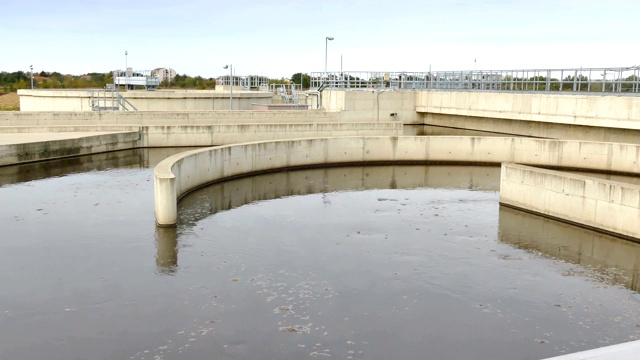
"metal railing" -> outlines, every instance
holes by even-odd
[[[283,101],[287,104],[299,104],[299,93],[301,90],[301,84],[296,84],[291,83],[289,84],[269,84],[269,91],[273,93],[274,95],[278,95],[282,97]]]
[[[244,90],[261,90],[266,91],[269,87],[269,78],[262,76],[233,76],[233,80],[232,81],[229,75],[225,76],[221,76],[216,79],[216,84],[221,85],[228,86],[233,81],[233,87],[240,87]]]
[[[104,89],[92,90],[88,90],[89,97],[89,101],[92,111],[117,111],[122,110],[126,111],[134,110],[138,109],[119,93],[117,89],[112,86],[108,86]]]
[[[640,66],[633,67],[601,68],[534,69],[514,70],[478,70],[456,71],[408,72],[319,72],[311,73],[311,88],[328,88],[358,90],[385,88],[397,90],[418,90],[422,89],[445,90],[471,90],[486,91],[490,90],[505,91],[559,91],[582,92],[623,93],[640,93]]]
[[[138,86],[143,86],[147,90],[153,91],[157,89],[160,83],[160,79],[153,74],[151,70],[137,70],[135,71],[131,70],[123,71],[119,70],[115,70],[113,73],[114,86],[125,86],[129,89],[134,89]]]

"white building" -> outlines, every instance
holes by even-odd
[[[161,83],[162,81],[172,82],[176,75],[176,71],[174,69],[170,68],[157,68],[153,70],[152,69],[151,75],[159,78]]]

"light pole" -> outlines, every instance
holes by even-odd
[[[326,37],[325,40],[325,74],[326,76],[327,68],[327,59],[328,45],[328,41],[331,41],[335,39],[332,37]]]
[[[230,70],[230,100],[229,104],[230,110],[233,110],[232,102],[233,96],[233,69],[232,64],[228,65],[225,65],[224,68],[225,69],[229,68]]]
[[[125,50],[125,87],[127,91],[128,89],[128,51]]]
[[[33,65],[30,65],[30,70],[31,86],[32,91],[34,87],[33,78]]]

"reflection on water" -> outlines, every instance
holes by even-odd
[[[141,167],[145,163],[144,158],[145,151],[141,149],[136,149],[76,157],[64,159],[10,166],[0,167],[0,186],[49,178],[62,176],[75,173],[79,173],[91,171],[100,171],[112,168],[130,168]]]
[[[178,261],[178,236],[176,227],[156,227],[156,265],[161,274],[172,274],[176,272]]]
[[[240,345],[229,345],[222,357],[250,358],[258,352],[262,358],[300,358],[314,356],[420,359],[427,354],[433,358],[540,358],[636,338],[640,332],[635,326],[640,306],[629,293],[604,281],[599,274],[560,260],[550,259],[496,240],[499,233],[497,194],[493,191],[467,190],[487,175],[485,167],[471,171],[455,181],[445,175],[455,168],[416,167],[405,171],[404,167],[365,169],[320,169],[292,174],[276,174],[252,181],[248,179],[200,190],[187,196],[181,204],[180,222],[177,231],[181,257],[177,274],[194,272],[194,261],[207,258],[211,274],[222,274],[222,279],[207,281],[201,290],[206,300],[200,303],[208,312],[217,314],[216,325],[189,327],[192,333],[213,329],[217,335],[207,339],[221,346],[242,333]],[[170,338],[162,346],[180,344],[180,338]],[[420,182],[442,185],[447,189],[420,186]],[[260,344],[283,344],[276,351]],[[398,189],[378,189],[393,184]],[[220,280],[228,285],[222,293]],[[537,229],[527,229],[535,237]],[[280,197],[269,201],[267,195]],[[231,305],[238,313],[228,310]]]
[[[80,173],[92,171],[101,171],[116,168],[146,168],[155,165],[165,158],[176,153],[196,149],[192,147],[186,147],[182,148],[150,148],[126,150],[82,156],[48,161],[17,165],[7,166],[0,166],[0,187],[11,184],[63,176],[76,173]]]
[[[180,201],[179,225],[175,228],[156,228],[153,217],[153,170],[147,167],[164,157],[150,153],[121,152],[121,159],[105,165],[71,164],[56,170],[45,168],[42,174],[6,181],[0,189],[0,226],[3,230],[0,245],[0,359],[301,359],[323,357],[347,359],[466,359],[536,359],[638,338],[640,305],[634,293],[613,284],[619,281],[637,289],[637,265],[636,246],[613,238],[595,241],[593,236],[534,224],[498,211],[498,167],[408,166],[339,168],[278,173],[224,183],[195,191]],[[549,246],[541,237],[556,238]]]
[[[192,225],[203,218],[221,211],[230,209],[257,201],[273,199],[290,196],[343,191],[348,190],[383,189],[443,188],[499,191],[500,167],[476,166],[435,166],[385,166],[339,167],[275,173],[240,179],[217,184],[196,190],[185,197],[178,203],[179,224]]]
[[[233,180],[198,189],[181,199],[178,205],[178,227],[180,232],[184,232],[201,220],[213,214],[258,201],[310,194],[339,192],[349,190],[389,189],[439,188],[498,191],[499,187],[500,168],[484,166],[365,166],[361,167],[338,167],[274,173]],[[175,228],[159,229],[156,233],[157,254],[156,262],[161,273],[175,273],[178,259],[177,239],[179,235]],[[323,201],[330,201],[325,194]]]
[[[640,244],[623,240],[619,238],[539,216],[533,215],[501,205],[499,212],[499,240],[526,250],[539,252],[555,258],[582,265],[586,271],[593,271],[606,282],[612,284],[621,284],[628,288],[636,291],[640,291]]]

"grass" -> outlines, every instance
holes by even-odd
[[[8,93],[6,94],[0,94],[0,111],[20,111],[19,96],[15,93]]]

